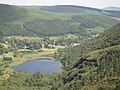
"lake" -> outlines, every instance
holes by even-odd
[[[39,72],[49,74],[49,73],[53,73],[60,72],[61,71],[61,67],[62,65],[60,61],[46,60],[33,60],[28,62],[15,66],[12,67],[12,68],[17,71],[22,71],[23,70],[28,72],[32,74],[35,73]]]

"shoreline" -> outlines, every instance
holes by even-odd
[[[14,57],[13,56],[13,61],[7,65],[9,66],[7,67],[5,67],[3,73],[4,74],[0,76],[0,81],[3,80],[4,80],[8,79],[13,72],[15,72],[15,70],[11,68],[14,66],[16,66],[24,63],[27,62],[39,59],[39,60],[46,59],[52,60],[56,59],[52,56],[47,56],[46,54],[43,56],[40,55],[40,53],[35,54],[37,53],[32,53],[30,54],[26,54],[21,57],[20,56]],[[46,56],[45,57],[45,55],[46,55]]]
[[[10,53],[10,55],[13,59],[12,62],[11,62],[6,66],[8,67],[4,67],[3,73],[4,74],[0,76],[0,80],[4,80],[8,79],[13,72],[14,72],[16,71],[11,68],[11,67],[24,63],[29,61],[36,60],[48,59],[49,60],[55,60],[54,55],[55,52],[57,52],[57,49],[62,47],[60,46],[58,46],[54,49],[49,49],[45,48],[41,49],[44,51],[42,52],[37,52],[24,54],[21,55],[23,56],[19,55],[15,57],[13,57],[14,53]]]
[[[15,71],[12,67],[25,63],[31,61],[40,59],[39,60],[45,59],[54,60],[54,58],[52,57],[40,57],[42,58],[38,57],[40,58],[34,58],[23,60],[25,59],[19,59],[23,61],[14,62],[16,61],[14,61],[9,64],[8,63],[9,67],[5,68],[3,72],[4,74],[0,76],[0,81],[8,79],[13,72],[15,72]]]

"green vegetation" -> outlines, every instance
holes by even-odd
[[[120,45],[117,46],[115,46],[108,48],[106,48],[102,50],[92,52],[89,54],[80,59],[73,67],[72,70],[69,71],[67,75],[65,80],[66,82],[65,87],[63,87],[67,90],[67,89],[72,90],[78,90],[86,86],[88,86],[87,88],[89,89],[90,86],[94,86],[94,88],[93,90],[99,90],[100,87],[105,88],[101,90],[106,90],[106,89],[110,90],[114,90],[119,89],[119,84],[120,86],[119,82],[120,78],[119,79],[120,71],[119,72],[120,64]],[[113,79],[113,78],[117,78],[118,79]],[[96,88],[98,88],[99,89],[94,89]],[[111,86],[111,87],[109,86],[110,84]],[[85,87],[84,90],[86,90]]]
[[[99,13],[109,16],[119,18],[120,16],[120,11],[116,11],[112,10],[114,11],[109,10],[111,11],[107,10],[102,10],[88,7],[77,6],[69,5],[59,5],[55,6],[46,6],[48,7],[44,6],[43,6],[39,8],[45,11],[54,12],[67,13],[87,13],[85,12],[90,13],[95,13],[99,14]]]
[[[120,89],[119,85],[120,86],[119,82],[120,80],[120,76],[119,78],[120,73],[119,68],[120,70],[120,38],[120,24],[118,24],[97,37],[94,38],[80,45],[73,48],[72,47],[64,49],[65,50],[59,50],[59,57],[64,66],[64,70],[65,68],[67,70],[67,74],[64,82],[65,82],[64,90],[81,90],[79,89],[86,90],[118,90]]]
[[[33,90],[120,90],[120,25],[116,19],[109,17],[110,16],[116,16],[120,14],[117,12],[114,13],[96,9],[90,8],[70,6],[57,6],[48,8],[49,7],[21,7],[5,5],[0,5],[0,12],[2,12],[0,20],[0,90],[28,90],[26,89]],[[11,67],[31,60],[47,58],[60,60],[63,65],[63,71],[60,73],[44,74],[40,73],[30,74],[24,71],[18,72],[11,69]],[[58,11],[62,8],[66,8],[60,11]],[[73,12],[73,8],[75,8],[75,12]],[[66,11],[69,9],[68,13]],[[108,15],[107,17],[106,12]],[[73,44],[78,44],[76,45]]]
[[[88,40],[84,43],[83,43],[78,46],[72,48],[72,47],[67,48],[62,50],[58,50],[59,56],[59,58],[65,67],[66,69],[70,69],[74,63],[78,61],[81,56],[83,56],[83,55],[95,50],[101,49],[105,49],[104,48],[116,45],[119,45],[120,43],[120,24],[117,25],[106,31],[104,33],[99,35],[99,36],[92,39]]]
[[[1,8],[0,11],[1,12],[0,17],[4,17],[0,19],[0,36],[9,36],[13,35],[22,36],[58,36],[68,34],[73,34],[78,35],[78,34],[83,38],[91,38],[94,34],[96,35],[104,31],[104,30],[113,26],[119,22],[120,21],[118,21],[103,14],[98,10],[90,8],[86,8],[84,7],[79,10],[86,11],[83,13],[74,13],[56,12],[48,12],[43,10],[42,7],[19,7],[15,6],[3,5],[1,3],[0,8]],[[94,28],[93,29],[97,27],[99,27],[103,29],[101,32],[99,31],[97,32],[93,30],[87,30],[92,28]],[[77,7],[72,7],[73,9]],[[67,8],[67,7],[68,6],[64,7]],[[53,7],[54,9],[56,8],[54,7]],[[61,5],[60,7],[62,7]],[[47,6],[46,8],[48,8]],[[70,10],[72,10],[71,8]]]
[[[63,85],[62,78],[62,76],[61,78],[62,73],[54,74],[50,74],[48,75],[39,73],[39,72],[35,74],[31,75],[26,72],[15,72],[13,76],[12,74],[11,76],[12,77],[7,80],[2,82],[0,86],[0,89],[3,90],[17,90],[15,89],[24,90],[28,89],[31,90],[35,90],[33,89],[38,90],[57,90],[59,86],[60,89]]]
[[[59,20],[55,19],[57,20],[49,20],[41,19],[37,19],[29,22],[26,22],[24,25],[24,27],[30,31],[35,33],[36,34],[43,36],[55,36],[67,34],[72,33],[70,34],[74,33],[73,34],[77,33],[81,31],[79,28],[79,24],[77,25],[74,24],[74,22],[71,22],[66,20],[62,20],[58,19]]]
[[[0,89],[7,90],[17,90],[15,89],[24,90],[26,89],[35,90],[33,89],[40,90],[81,90],[79,89],[86,90],[91,90],[89,89],[96,90],[119,90],[120,83],[120,70],[119,72],[120,66],[120,41],[118,37],[119,37],[120,29],[120,25],[118,24],[97,37],[94,38],[86,42],[75,47],[71,47],[63,49],[58,49],[58,52],[56,56],[57,58],[59,53],[59,58],[63,64],[64,66],[64,71],[60,73],[48,74],[42,74],[38,72],[38,73],[31,75],[26,72],[15,72],[11,71],[10,73],[9,69],[7,69],[3,72],[2,70],[0,73],[2,75],[4,74],[3,78],[7,76],[3,73],[5,73],[9,71],[10,75],[8,78],[0,83],[1,86]],[[28,57],[28,59],[32,57],[36,57],[36,55],[40,55],[40,53],[42,54],[45,50],[43,49],[39,54],[27,53],[23,53],[26,54],[21,56],[22,53],[20,49],[19,52],[18,56],[13,58],[13,63],[7,64],[8,65],[13,66],[11,65],[16,65],[15,63],[20,63],[20,61],[25,61],[26,57]],[[102,42],[98,41],[102,39]],[[73,53],[71,55],[71,52],[75,52]],[[78,52],[81,51],[82,48],[82,52]],[[10,53],[7,57],[9,57]],[[61,57],[64,56],[64,58]],[[87,42],[90,41],[92,42]]]
[[[25,37],[17,36],[8,36],[10,37],[6,37],[2,38],[0,46],[0,53],[1,51],[0,60],[0,71],[1,73],[0,80],[7,80],[5,79],[9,78],[10,74],[14,72],[13,71],[11,68],[13,66],[26,62],[30,60],[41,59],[52,59],[52,60],[54,59],[54,55],[57,51],[58,48],[63,48],[66,46],[54,45],[54,49],[52,46],[49,46],[51,42],[51,40],[45,38],[39,37],[29,37],[23,36]],[[45,47],[45,44],[46,42],[49,47]]]

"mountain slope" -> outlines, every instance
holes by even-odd
[[[77,6],[71,5],[58,5],[56,6],[44,6],[40,7],[40,9],[51,12],[57,12],[70,13],[83,13],[89,11],[95,11],[93,12],[97,11],[95,12],[102,11],[102,10],[88,7]]]
[[[27,15],[26,10],[22,8],[14,6],[7,5],[1,4],[0,5],[0,18],[1,16],[0,21],[0,25],[2,23],[6,23],[11,22],[18,19],[24,18],[25,15]]]
[[[120,21],[118,21],[107,16],[99,13],[95,13],[97,12],[97,9],[93,9],[84,7],[81,8],[81,10],[87,10],[83,13],[79,13],[72,14],[74,13],[52,12],[48,12],[41,9],[41,7],[37,6],[21,7],[23,6],[13,6],[1,4],[0,7],[0,13],[1,11],[0,17],[4,17],[2,18],[0,18],[0,28],[1,36],[9,36],[13,35],[26,36],[55,36],[67,34],[79,34],[84,37],[85,36],[90,36],[88,37],[89,39],[92,35],[93,34],[98,34],[102,32],[106,29],[111,27],[111,26],[115,25]],[[100,28],[99,29],[97,33],[96,28]],[[78,6],[74,6],[73,9],[74,9]],[[88,12],[92,12],[92,14],[90,13]],[[67,7],[69,6],[64,6]],[[84,18],[87,17],[89,18]],[[61,5],[60,7],[62,7]],[[103,18],[105,19],[102,19]]]
[[[59,55],[59,58],[65,67],[66,69],[70,69],[75,62],[79,60],[80,57],[92,51],[107,48],[105,47],[110,47],[115,45],[119,45],[120,43],[120,24],[117,25],[113,27],[108,30],[107,30],[102,34],[99,35],[99,36],[89,40],[84,43],[72,48],[73,47],[67,48],[63,50],[58,51]]]
[[[72,48],[70,49],[70,47],[68,52],[64,51],[64,52],[68,53],[64,56],[69,58],[65,59],[68,60],[68,61],[63,60],[65,61],[63,62],[68,62],[67,65],[70,64],[71,64],[71,67],[68,71],[64,82],[65,82],[64,90],[119,90],[120,88],[120,82],[119,84],[120,78],[120,70],[119,72],[120,66],[120,28],[120,24],[119,24],[104,32],[104,33],[97,37],[92,39],[93,40],[89,40],[90,42],[85,43],[82,45],[75,47],[75,49]],[[74,64],[72,63],[72,64],[70,62],[74,62],[75,58],[79,60]],[[70,54],[70,53],[70,51],[71,49],[72,54]],[[65,56],[68,55],[70,56]],[[82,58],[79,57],[81,56]],[[76,55],[77,54],[79,55]],[[79,58],[81,59],[78,59]]]
[[[92,90],[99,90],[100,88],[104,88],[101,90],[118,90],[119,88],[120,82],[119,84],[120,78],[120,70],[119,72],[120,66],[120,45],[116,45],[116,46],[109,47],[101,50],[92,52],[83,58],[82,58],[76,63],[72,69],[67,72],[69,72],[66,77],[65,81],[66,85],[65,84],[64,90],[79,90],[83,88],[84,86],[84,89],[82,90],[90,89],[91,86],[92,88]]]
[[[120,7],[105,7],[107,8],[103,8],[103,10],[115,11],[120,11]]]
[[[90,14],[94,13],[101,14],[113,17],[115,17],[119,18],[120,16],[120,11],[114,11],[116,10],[110,11],[112,10],[97,9],[93,8],[80,6],[68,5],[59,5],[55,6],[46,6],[40,7],[40,9],[51,12],[56,12],[69,13],[92,13]]]

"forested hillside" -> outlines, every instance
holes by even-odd
[[[0,18],[1,16],[0,20],[0,24],[7,24],[5,23],[11,22],[15,20],[17,20],[23,18],[25,18],[23,17],[27,15],[26,10],[20,7],[7,5],[1,4],[0,5]]]
[[[104,49],[104,48],[116,45],[119,45],[120,43],[120,24],[119,24],[115,26],[106,31],[102,34],[97,37],[94,38],[89,40],[82,44],[73,48],[72,47],[64,49],[65,50],[58,50],[59,55],[59,59],[60,58],[62,63],[65,65],[66,69],[70,69],[70,68],[79,58],[85,54],[86,54],[92,51],[100,49]]]
[[[68,5],[59,5],[55,6],[44,6],[40,7],[41,9],[47,11],[52,12],[56,12],[69,13],[87,13],[85,12],[93,14],[91,13],[97,13],[104,14],[105,15],[114,17],[119,18],[120,16],[120,11],[118,10],[113,10],[99,9],[87,7],[80,6]]]
[[[120,45],[116,46],[114,46],[100,50],[95,51],[88,54],[83,58],[80,59],[73,67],[68,73],[65,80],[65,85],[64,90],[80,90],[81,88],[85,88],[82,90],[91,90],[89,89],[96,90],[119,90],[120,88],[120,71],[119,72],[120,66]]]
[[[119,24],[104,32],[104,33],[97,37],[87,41],[87,42],[78,46],[74,48],[69,48],[64,51],[60,51],[62,52],[60,58],[61,58],[61,62],[63,62],[64,68],[68,70],[65,81],[64,81],[65,83],[64,90],[81,90],[79,89],[86,90],[91,90],[89,89],[96,90],[119,90],[120,83],[120,70],[119,72],[120,66],[120,28],[120,24]],[[76,64],[74,64],[75,62],[76,60]],[[81,59],[78,59],[79,58]]]
[[[44,11],[42,7],[32,6],[27,7],[17,6],[13,6],[1,4],[0,7],[0,17],[3,17],[1,18],[0,19],[0,36],[9,36],[13,35],[26,36],[58,36],[68,34],[78,34],[82,36],[80,37],[84,37],[88,36],[88,38],[90,38],[94,35],[96,35],[102,32],[106,29],[111,27],[117,24],[119,21],[116,20],[111,18],[111,17],[105,15],[100,12],[101,10],[91,8],[83,7],[79,9],[85,12],[81,13],[73,12],[75,13],[59,12],[49,12],[45,10]],[[74,7],[66,6],[63,8],[67,8],[72,11],[73,10],[79,7]],[[61,8],[64,6],[57,6]],[[54,10],[56,6],[54,6],[53,9]],[[43,8],[47,8],[49,7],[45,7]],[[73,9],[69,9],[69,7],[71,8]]]

